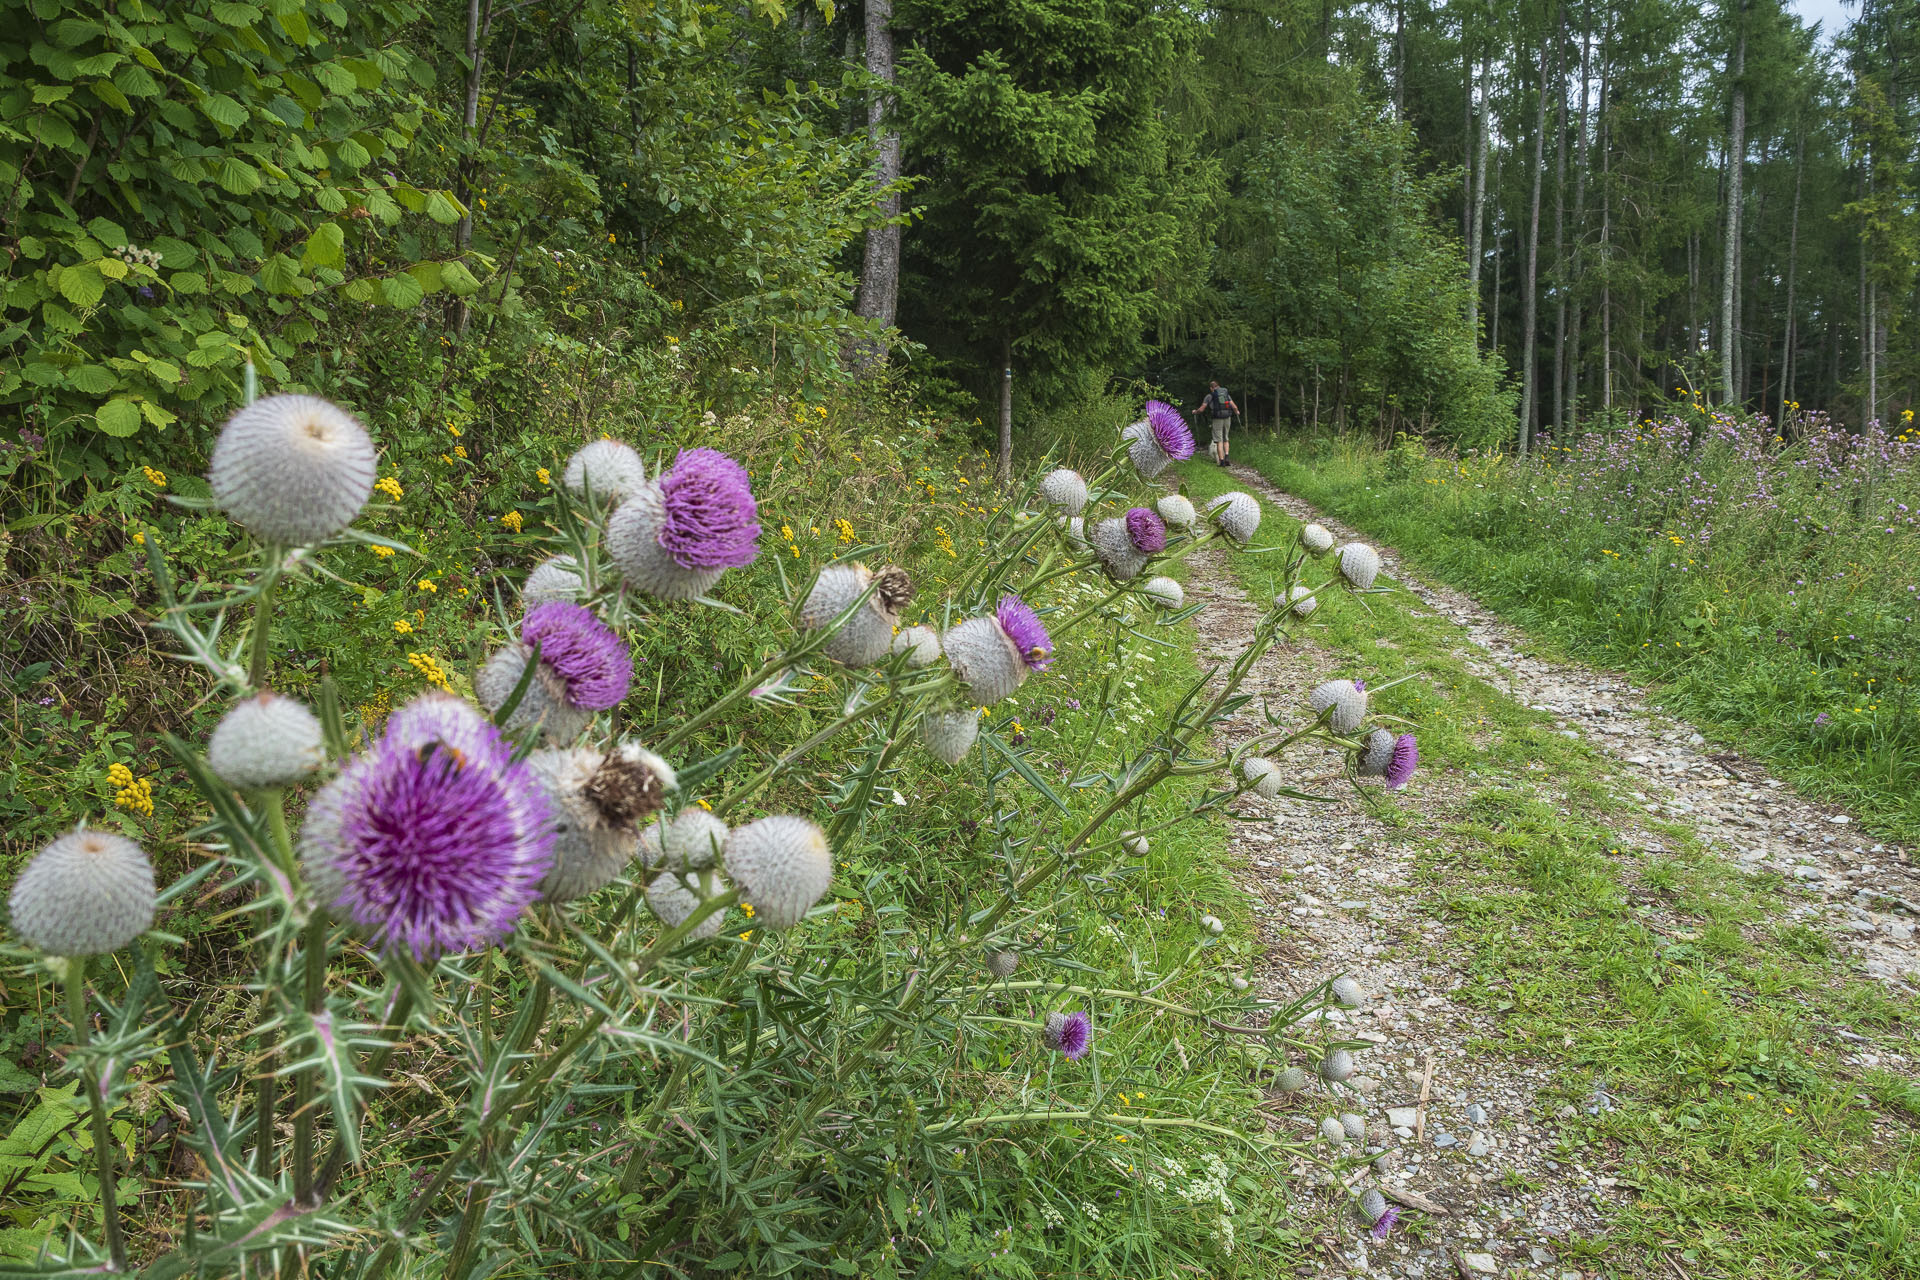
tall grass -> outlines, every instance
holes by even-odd
[[[1670,706],[1743,749],[1764,756],[1817,793],[1858,808],[1878,830],[1905,839],[1920,834],[1920,631],[1920,431],[1910,422],[1853,433],[1814,413],[1795,412],[1783,425],[1685,407],[1668,417],[1549,443],[1534,457],[1433,455],[1409,440],[1385,452],[1351,439],[1312,436],[1244,446],[1236,455],[1287,488],[1402,549],[1418,565],[1460,585],[1578,658],[1657,681]]]

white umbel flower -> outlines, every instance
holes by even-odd
[[[1375,729],[1369,735],[1359,758],[1358,771],[1362,776],[1382,776],[1392,761],[1397,737],[1387,729]]]
[[[540,663],[505,726],[511,732],[538,725],[550,740],[560,744],[576,739],[592,721],[593,712],[573,705],[567,700],[564,681],[546,663]],[[516,640],[500,648],[473,678],[476,698],[490,715],[498,711],[512,695],[526,669],[532,650]]]
[[[1331,983],[1331,991],[1335,999],[1346,1008],[1357,1009],[1365,1003],[1365,992],[1357,980],[1350,976],[1342,976]]]
[[[653,865],[661,865],[672,871],[697,870],[711,867],[724,849],[729,836],[729,828],[725,821],[699,805],[688,805],[670,822],[663,819],[650,825],[641,842],[642,855]]]
[[[371,496],[376,473],[376,450],[365,428],[343,409],[319,397],[275,394],[237,411],[223,428],[211,455],[209,479],[214,499],[226,514],[262,541],[282,545],[305,545],[320,542],[350,525]]]
[[[1233,491],[1209,501],[1207,510],[1214,523],[1237,545],[1244,548],[1249,544],[1260,524],[1262,513],[1258,501],[1244,492]]]
[[[1277,603],[1291,602],[1291,610],[1295,615],[1303,618],[1314,612],[1318,606],[1316,591],[1303,585],[1292,586],[1284,602],[1277,599]]]
[[[1341,574],[1356,590],[1364,591],[1370,589],[1381,568],[1381,558],[1376,550],[1368,544],[1360,542],[1346,543],[1335,550],[1335,554]]]
[[[540,604],[556,601],[578,602],[585,595],[585,585],[574,557],[562,554],[550,557],[539,564],[530,572],[522,587],[522,604],[525,609],[530,610]]]
[[[827,890],[832,880],[832,857],[824,832],[817,824],[798,816],[778,815],[758,820],[735,830],[728,839],[725,855],[726,871],[741,891],[742,899],[755,909],[755,922],[777,930],[796,925]]]
[[[703,894],[695,894],[683,882],[680,876],[672,872],[665,872],[655,877],[647,886],[645,896],[650,910],[668,928],[676,928],[691,916],[705,899],[721,890],[721,882],[715,873],[698,873],[693,877],[701,884]],[[686,935],[689,940],[701,940],[715,936],[724,927],[725,911],[715,911]]]
[[[986,953],[985,966],[995,979],[1004,980],[1010,977],[1018,967],[1020,959],[1018,953],[1010,950],[991,950]]]
[[[322,727],[311,711],[298,701],[267,691],[240,701],[224,716],[208,739],[208,763],[219,778],[234,788],[286,787],[311,775],[325,762]]]
[[[822,651],[831,659],[851,667],[867,666],[884,658],[891,650],[900,610],[911,598],[912,586],[906,571],[890,566],[877,574],[858,562],[823,567],[799,614],[802,627],[813,631],[827,626],[873,586],[874,590],[824,643]]]
[[[942,640],[942,647],[954,672],[978,704],[991,706],[1013,693],[1027,678],[1029,668],[1023,656],[994,617],[975,617],[962,622],[948,630]]]
[[[1271,759],[1255,756],[1243,760],[1240,767],[1242,776],[1251,791],[1264,798],[1273,798],[1281,790],[1282,776],[1278,767]]]
[[[627,444],[611,439],[600,439],[587,444],[570,457],[564,468],[563,482],[575,495],[586,496],[590,485],[592,498],[604,502],[619,501],[631,495],[647,482],[645,465],[639,454]]]
[[[1316,714],[1327,714],[1331,708],[1328,725],[1335,733],[1350,734],[1360,727],[1367,711],[1367,695],[1350,680],[1331,680],[1316,687],[1309,693],[1309,702]]]
[[[1100,521],[1095,527],[1090,538],[1093,549],[1110,575],[1117,581],[1127,581],[1138,575],[1148,558],[1139,552],[1132,541],[1124,518],[1114,517]]]
[[[1155,501],[1155,510],[1169,527],[1185,530],[1193,527],[1197,521],[1197,513],[1191,501],[1181,494],[1168,494]]]
[[[1142,593],[1155,604],[1165,609],[1177,611],[1184,606],[1184,592],[1180,582],[1165,576],[1157,576],[1148,580],[1142,587]]]
[[[24,942],[52,955],[76,958],[113,952],[130,943],[153,925],[156,897],[153,868],[137,843],[109,832],[81,828],[53,840],[31,860],[14,885],[8,902],[12,929]]]
[[[1081,512],[1088,500],[1088,490],[1084,478],[1074,470],[1067,468],[1058,468],[1047,473],[1040,482],[1040,491],[1047,504],[1059,508],[1066,516],[1074,516]]]
[[[1316,556],[1323,555],[1333,547],[1335,539],[1332,533],[1318,523],[1308,523],[1302,527],[1298,536],[1301,546],[1309,553]]]
[[[896,655],[907,654],[907,667],[914,669],[926,668],[938,660],[942,653],[938,634],[932,628],[922,625],[906,627],[891,639],[891,652]]]
[[[635,589],[665,600],[690,600],[705,594],[720,578],[725,568],[684,568],[657,542],[666,522],[665,499],[657,481],[640,485],[608,519],[605,546],[624,580]]]

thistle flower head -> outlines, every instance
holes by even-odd
[[[1366,714],[1368,696],[1353,680],[1331,680],[1316,687],[1309,693],[1309,702],[1315,712],[1328,716],[1328,726],[1334,733],[1349,734],[1358,729]]]
[[[1309,553],[1316,556],[1324,554],[1334,546],[1334,536],[1319,523],[1307,523],[1300,531],[1298,537],[1301,546]]]
[[[1355,590],[1364,591],[1370,589],[1381,567],[1381,559],[1377,551],[1369,544],[1353,541],[1336,548],[1334,552],[1340,573]]]
[[[1086,550],[1088,543],[1084,518],[1077,515],[1057,521],[1069,544],[1077,550]]]
[[[551,742],[562,743],[576,739],[591,722],[594,713],[569,702],[565,682],[554,668],[544,662],[538,662],[505,726],[514,732],[537,725]],[[514,641],[497,650],[474,676],[474,695],[489,714],[497,714],[520,686],[533,654],[527,645]]]
[[[1129,460],[1143,480],[1154,481],[1173,461],[1156,439],[1151,424],[1143,419],[1123,429],[1122,438],[1126,443]]]
[[[1155,509],[1167,526],[1184,530],[1192,527],[1197,522],[1197,513],[1191,501],[1183,495],[1175,493],[1163,496],[1155,502]]]
[[[1136,507],[1128,510],[1124,517],[1129,540],[1135,551],[1143,555],[1150,555],[1165,549],[1167,538],[1166,523],[1150,508]]]
[[[407,949],[419,961],[488,944],[505,936],[534,899],[553,862],[553,814],[539,782],[495,727],[469,705],[449,695],[430,692],[392,714],[379,743],[347,764],[312,800],[301,836],[301,858],[321,902],[372,935],[381,950]]]
[[[1215,524],[1237,545],[1244,548],[1249,544],[1261,521],[1262,512],[1258,501],[1244,492],[1233,491],[1215,498],[1208,503],[1208,511]]]
[[[645,464],[639,454],[626,443],[603,437],[584,446],[568,459],[563,472],[563,482],[573,493],[606,502],[617,502],[637,491],[647,480]]]
[[[687,876],[702,890],[698,894],[687,887],[681,876],[673,872],[663,872],[648,883],[645,894],[649,909],[668,928],[677,928],[691,916],[706,899],[722,891],[724,886],[717,874],[710,871]],[[716,911],[698,924],[686,935],[689,940],[701,940],[715,936],[725,924],[725,912]]]
[[[608,519],[606,548],[628,586],[663,599],[690,600],[707,592],[727,568],[744,566],[757,556],[757,508],[744,469],[725,455],[705,448],[681,452],[673,467],[658,480],[639,487]]]
[[[802,627],[815,631],[830,624],[857,601],[861,604],[824,642],[823,650],[829,658],[851,667],[867,666],[884,658],[892,649],[899,612],[910,600],[914,589],[905,570],[889,566],[876,575],[863,564],[856,562],[829,565],[822,569],[799,613]]]
[[[1343,1130],[1344,1136],[1350,1141],[1359,1142],[1365,1138],[1367,1126],[1364,1117],[1356,1113],[1342,1113],[1339,1118],[1339,1122]]]
[[[321,541],[350,525],[371,496],[376,472],[376,451],[364,427],[348,413],[322,398],[302,395],[274,395],[237,411],[222,429],[210,459],[209,480],[216,503],[233,519],[266,543],[303,546]]]
[[[1330,1115],[1323,1119],[1319,1128],[1321,1138],[1329,1143],[1337,1146],[1343,1144],[1347,1139],[1347,1135],[1340,1119]]]
[[[1052,664],[1054,647],[1046,628],[1033,609],[1017,595],[1007,594],[1001,597],[996,607],[995,616],[1000,626],[1019,652],[1025,664],[1032,670],[1044,670]]]
[[[1002,611],[1010,600],[1020,608],[1007,613],[1019,634],[1012,634],[1002,621],[999,609],[994,616],[969,619],[951,628],[942,639],[942,647],[956,676],[968,689],[970,696],[982,705],[993,705],[1015,691],[1038,662],[1042,667],[1051,660],[1052,647],[1043,625],[1015,596],[1003,598]]]
[[[1118,581],[1127,581],[1138,575],[1144,565],[1146,556],[1134,546],[1125,518],[1115,517],[1100,521],[1093,529],[1090,539],[1093,550],[1111,577]]]
[[[666,791],[673,787],[674,773],[660,758],[632,743],[607,753],[585,748],[533,752],[526,761],[546,796],[555,819],[554,863],[541,885],[542,894],[553,901],[569,901],[587,896],[616,879],[636,853],[639,823],[658,808]]]
[[[979,713],[972,707],[957,710],[930,713],[923,719],[921,729],[922,739],[930,754],[948,766],[956,765],[970,750],[978,735]]]
[[[36,854],[16,881],[8,900],[11,927],[21,940],[53,956],[80,957],[113,952],[133,941],[153,925],[156,893],[152,866],[139,844],[111,832],[81,828],[55,839]]]
[[[1416,738],[1412,733],[1402,733],[1395,741],[1390,762],[1383,768],[1383,776],[1388,788],[1395,790],[1403,788],[1408,782],[1415,771],[1419,759]]]
[[[1357,980],[1350,976],[1340,976],[1331,985],[1331,992],[1336,1000],[1346,1008],[1359,1008],[1365,1003],[1365,992]]]
[[[1157,400],[1148,400],[1145,406],[1145,420],[1157,445],[1170,458],[1177,461],[1190,459],[1195,451],[1195,439],[1183,415],[1168,404]]]
[[[1200,917],[1200,924],[1211,934],[1218,936],[1224,933],[1224,923],[1215,916],[1208,914]]]
[[[1379,1190],[1370,1188],[1361,1197],[1358,1204],[1359,1213],[1369,1225],[1378,1224],[1387,1212],[1387,1203]]]
[[[743,901],[754,908],[756,921],[772,929],[785,929],[797,924],[828,889],[832,878],[832,857],[824,831],[812,821],[788,814],[763,818],[732,831],[725,848],[725,871],[740,889]]]
[[[1358,771],[1361,776],[1382,776],[1393,759],[1395,737],[1389,730],[1375,728],[1368,736],[1364,746],[1359,754]]]
[[[1282,776],[1278,767],[1272,760],[1262,757],[1254,756],[1245,758],[1241,763],[1241,774],[1251,791],[1264,798],[1273,798],[1281,790]]]
[[[1052,1012],[1046,1015],[1041,1032],[1042,1042],[1047,1049],[1060,1052],[1071,1061],[1078,1061],[1090,1048],[1092,1029],[1090,1015],[1083,1010],[1070,1013]]]
[[[529,610],[547,602],[559,600],[574,601],[585,593],[585,585],[577,562],[573,556],[561,554],[550,557],[539,564],[530,572],[522,587],[522,606]]]
[[[1296,1066],[1290,1066],[1280,1071],[1275,1081],[1276,1088],[1283,1093],[1296,1093],[1305,1090],[1308,1084],[1308,1077],[1302,1069]]]
[[[1342,1083],[1353,1075],[1354,1067],[1350,1053],[1343,1049],[1333,1049],[1326,1054],[1319,1066],[1319,1073],[1324,1080],[1333,1083]]]
[[[241,788],[285,787],[308,777],[326,761],[321,725],[311,711],[300,702],[269,692],[263,692],[236,703],[216,726],[208,742],[208,763],[216,775],[230,786]]]
[[[931,627],[915,625],[903,629],[891,639],[890,652],[896,655],[907,654],[907,667],[914,669],[920,669],[929,666],[941,657],[940,637]]]
[[[1380,1215],[1374,1222],[1369,1236],[1376,1242],[1384,1241],[1400,1219],[1400,1211],[1396,1206],[1385,1205]],[[1370,1192],[1371,1195],[1378,1196],[1379,1192]]]
[[[1295,585],[1289,589],[1287,597],[1279,603],[1290,603],[1292,611],[1296,616],[1305,617],[1314,612],[1318,606],[1317,596],[1314,590],[1303,585]]]
[[[1145,857],[1151,852],[1151,845],[1149,839],[1139,831],[1127,830],[1120,834],[1120,844],[1129,855],[1135,857]]]
[[[1180,582],[1165,576],[1157,576],[1148,580],[1141,589],[1143,594],[1156,605],[1171,610],[1180,610],[1184,605],[1184,592]]]
[[[631,681],[632,659],[625,642],[585,607],[569,601],[551,601],[534,607],[525,617],[520,633],[523,644],[539,644],[541,665],[552,668],[564,686],[566,699],[572,706],[586,710],[604,710],[618,705],[625,698]]]
[[[1017,952],[1009,950],[991,950],[986,953],[985,960],[986,968],[995,979],[1004,980],[1010,977],[1018,967],[1020,958]]]
[[[662,865],[670,871],[699,870],[713,866],[726,847],[730,831],[725,821],[699,805],[688,805],[671,820],[661,819],[648,828],[649,837],[642,842],[643,857],[652,865]]]
[[[1077,515],[1085,506],[1088,499],[1088,490],[1084,478],[1077,472],[1068,468],[1058,468],[1047,473],[1040,482],[1040,491],[1045,501],[1069,516]]]

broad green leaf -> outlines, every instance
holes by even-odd
[[[223,188],[236,195],[250,194],[260,187],[261,179],[257,169],[236,157],[228,156],[221,160],[215,170],[215,178]]]
[[[456,260],[441,264],[440,273],[441,284],[450,292],[462,296],[472,294],[480,288],[480,283],[462,262]]]
[[[399,308],[410,308],[422,301],[424,294],[420,284],[409,274],[403,272],[383,279],[381,285],[383,300],[392,306]]]
[[[140,428],[142,417],[139,407],[133,400],[123,397],[110,400],[97,411],[95,416],[97,429],[106,435],[123,438],[136,434]]]
[[[215,122],[231,130],[236,130],[245,124],[249,117],[246,108],[226,94],[212,94],[198,104],[202,112]]]
[[[301,259],[302,265],[309,267],[321,266],[344,269],[346,264],[344,249],[344,230],[339,223],[328,221],[316,226],[306,240]]]
[[[100,365],[86,364],[73,367],[65,371],[66,381],[76,389],[86,394],[96,396],[104,395],[115,387],[117,380],[112,371]]]
[[[452,224],[460,220],[466,210],[446,190],[435,190],[428,193],[426,207],[427,215],[437,222],[444,224]]]
[[[57,286],[64,297],[76,306],[85,307],[98,303],[104,294],[105,282],[99,269],[94,264],[80,264],[65,268],[60,274]]]

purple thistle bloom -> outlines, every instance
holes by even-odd
[[[1071,1014],[1049,1013],[1045,1018],[1042,1029],[1042,1043],[1049,1049],[1059,1051],[1071,1061],[1077,1061],[1087,1053],[1090,1047],[1092,1027],[1090,1015],[1083,1011],[1077,1011]]]
[[[1363,679],[1355,679],[1353,682],[1356,691],[1365,692],[1365,684]]]
[[[1161,449],[1174,460],[1185,460],[1191,458],[1195,451],[1194,437],[1183,416],[1168,404],[1157,400],[1149,400],[1145,406],[1145,416],[1155,439]]]
[[[1053,662],[1054,646],[1045,627],[1032,608],[1016,595],[1008,594],[1001,598],[996,609],[996,618],[1001,628],[1012,642],[1030,670],[1044,670]]]
[[[301,837],[302,860],[317,895],[330,909],[368,931],[381,951],[405,948],[421,961],[490,944],[505,936],[533,901],[553,859],[553,819],[545,795],[526,764],[513,762],[512,745],[473,707],[449,695],[431,692],[392,714],[380,742],[354,759],[312,801]]]
[[[678,565],[686,569],[716,569],[745,566],[757,558],[759,529],[756,504],[745,468],[721,452],[703,447],[680,451],[672,468],[658,481],[665,505],[665,520],[656,540]]]
[[[1148,508],[1137,507],[1127,510],[1125,521],[1129,539],[1135,549],[1143,554],[1151,554],[1163,550],[1166,545],[1166,526],[1160,517]]]
[[[1399,789],[1405,786],[1416,769],[1419,757],[1415,736],[1411,733],[1403,733],[1395,740],[1391,759],[1384,771],[1384,778],[1388,789]]]
[[[567,700],[579,709],[602,710],[616,706],[627,696],[633,664],[626,644],[589,610],[575,602],[555,600],[540,604],[526,615],[521,628],[522,642],[530,646],[539,643],[541,664],[551,667],[565,684]]]
[[[1377,1242],[1384,1241],[1399,1219],[1400,1213],[1396,1206],[1388,1205],[1378,1220],[1374,1223],[1370,1233],[1372,1239]]]

